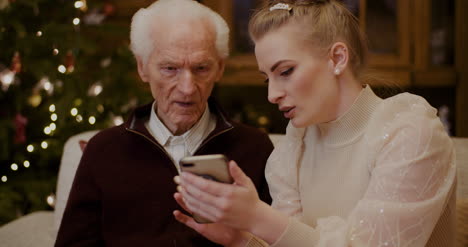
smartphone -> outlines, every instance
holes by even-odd
[[[201,155],[184,157],[184,158],[180,160],[180,169],[185,172],[189,172],[207,179],[223,183],[233,183],[234,181],[229,172],[228,159],[224,155],[220,154],[214,154],[210,155]],[[201,223],[212,223],[209,220],[195,214],[194,213],[193,217],[196,222]]]

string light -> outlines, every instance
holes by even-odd
[[[52,86],[53,85],[49,82],[51,81],[46,81],[44,84],[44,89],[47,91],[51,90]]]
[[[99,81],[98,81],[89,88],[88,93],[89,96],[97,96],[103,91],[103,87],[101,82]]]
[[[74,101],[75,106],[80,106],[83,102],[84,101],[80,98],[76,98]]]
[[[26,159],[23,163],[23,164],[25,168],[29,168],[30,166],[30,162],[27,160]]]
[[[59,54],[59,50],[55,48],[54,50],[53,48],[53,55],[58,55]]]
[[[70,112],[72,116],[76,116],[78,113],[78,112],[77,108],[72,108]]]
[[[55,123],[51,123],[50,126],[51,131],[57,130],[56,129],[56,124]]]
[[[91,125],[94,125],[96,121],[96,118],[93,116],[91,116],[91,118],[90,116],[88,120]]]
[[[117,116],[113,118],[114,125],[118,126],[116,125],[121,125],[124,121],[123,122],[123,117],[119,116]]]
[[[42,31],[37,31],[36,35],[37,37],[41,37],[42,35]]]
[[[35,87],[38,88],[42,88],[50,95],[52,95],[54,91],[54,86],[50,81],[48,77],[42,77],[38,83],[39,84]]]
[[[104,110],[104,106],[101,104],[99,104],[96,108],[101,114]]]
[[[83,118],[81,115],[77,115],[76,117],[76,121],[79,123],[82,122]]]
[[[50,135],[52,131],[50,127],[48,126],[47,125],[44,129],[44,133],[47,135]]]
[[[66,67],[63,65],[59,65],[58,67],[58,71],[61,73],[65,73],[66,71]]]
[[[1,177],[2,182],[7,182],[8,178],[7,180],[7,176],[2,176],[2,179]]]
[[[15,163],[14,162],[11,166],[11,170],[16,171],[18,170],[18,165]]]
[[[269,119],[265,116],[260,116],[257,120],[258,124],[263,125],[263,126],[268,124],[269,123]]]
[[[56,206],[55,205],[55,196],[56,195],[52,194],[48,196],[47,196],[46,200],[48,205],[52,207]]]
[[[27,146],[27,151],[29,152],[33,152],[34,150],[34,146],[31,144]]]
[[[41,146],[43,149],[47,149],[48,147],[48,143],[45,141],[44,140],[41,144]]]
[[[2,84],[2,88],[4,91],[8,90],[9,86],[13,83],[15,75],[15,72],[14,72],[9,69],[6,69],[0,72],[0,80]]]
[[[53,104],[52,103],[49,107],[49,111],[51,112],[55,112],[56,108],[57,107]]]
[[[73,21],[74,26],[75,25],[79,25],[80,21],[80,19],[78,18],[74,18]]]
[[[57,114],[53,113],[51,116],[51,120],[53,121],[57,121],[58,117]]]
[[[81,1],[77,1],[74,3],[74,7],[78,9],[78,8],[82,8],[84,5],[85,4]]]

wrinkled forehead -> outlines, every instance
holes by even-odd
[[[213,25],[207,20],[198,18],[194,19],[180,20],[165,19],[160,21],[154,28],[152,34],[155,50],[158,53],[164,53],[168,52],[174,54],[186,55],[193,54],[198,54],[200,55],[218,57],[216,49],[216,37]]]

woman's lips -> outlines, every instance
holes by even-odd
[[[295,111],[295,107],[282,107],[280,110],[284,112],[283,114],[285,118],[292,118],[294,115]]]

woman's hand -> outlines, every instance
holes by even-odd
[[[240,231],[219,223],[205,224],[200,224],[196,222],[193,218],[184,214],[178,210],[175,210],[173,214],[178,221],[184,224],[193,229],[211,241],[220,244],[224,246],[244,246],[247,244],[251,237],[250,233]],[[175,199],[179,205],[189,212],[190,211],[185,204],[180,193],[175,193],[174,196]]]
[[[259,199],[255,186],[248,176],[246,176],[234,161],[230,161],[229,166],[230,173],[234,180],[234,184],[225,184],[205,179],[189,173],[183,172],[180,178],[175,179],[177,183],[181,185],[176,188],[183,197],[183,202],[188,211],[196,214],[217,223],[221,223],[225,227],[230,227],[241,231],[242,232],[246,231],[266,241],[270,244],[274,243],[287,227],[289,220],[287,216],[274,209]],[[193,223],[189,226],[195,229]]]
[[[237,229],[242,230],[250,231],[255,223],[256,218],[262,207],[267,205],[259,199],[255,186],[248,176],[246,176],[233,160],[229,164],[230,173],[234,180],[234,184],[225,184],[201,178],[201,177],[185,172],[181,174],[181,187],[177,188],[182,195],[187,207],[190,211],[214,222],[222,223]]]

